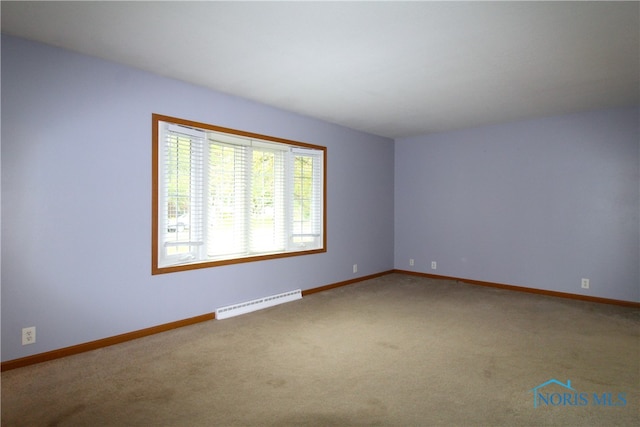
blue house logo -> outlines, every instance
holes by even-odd
[[[567,383],[565,384],[555,379],[551,379],[535,387],[531,390],[534,394],[534,408],[538,408],[538,401],[539,395],[544,404],[549,404],[549,395],[548,393],[544,395],[537,391],[549,385],[553,384],[557,384],[564,388],[575,392],[576,390],[572,388],[570,380],[567,380]]]
[[[626,406],[626,393],[618,393],[614,397],[614,393],[594,393],[591,395],[585,392],[579,392],[571,386],[571,381],[567,380],[566,384],[553,378],[529,390],[534,393],[534,408],[541,406],[587,406],[590,404],[596,406]],[[564,389],[560,392],[553,392],[543,391],[544,388],[555,384]]]

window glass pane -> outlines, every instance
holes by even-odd
[[[251,199],[250,245],[251,251],[256,253],[281,251],[285,248],[284,244],[285,240],[283,224],[283,218],[284,213],[283,206],[284,181],[283,176],[283,152],[260,149],[254,149],[252,159],[252,176]]]
[[[210,257],[219,257],[225,255],[242,254],[246,252],[245,229],[246,214],[245,157],[245,147],[235,147],[224,144],[210,144],[209,171],[209,203],[207,252]]]
[[[313,180],[314,180],[314,158],[310,156],[295,155],[294,160],[294,172],[293,179],[294,183],[293,202],[293,234],[292,238],[294,243],[306,243],[315,241],[316,227],[314,223],[316,219],[313,214],[312,209],[314,205],[315,192]]]
[[[164,165],[164,177],[163,186],[165,195],[162,210],[162,222],[164,226],[162,231],[164,246],[163,257],[180,261],[194,259],[193,251],[197,250],[197,245],[192,245],[191,212],[191,208],[197,201],[193,196],[198,190],[198,166],[201,161],[202,153],[201,145],[203,140],[187,135],[167,132],[165,136]]]

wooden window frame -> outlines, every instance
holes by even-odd
[[[327,252],[327,147],[255,133],[208,124],[154,113],[152,117],[152,267],[153,275],[221,266],[297,256],[322,253]],[[161,146],[159,126],[162,122],[208,131],[218,132],[271,143],[284,144],[288,146],[322,151],[323,155],[322,162],[322,192],[321,247],[307,250],[277,252],[266,254],[245,256],[215,260],[209,260],[166,266],[159,266],[160,260],[160,208],[159,204],[161,200],[160,191],[160,167],[159,163]]]

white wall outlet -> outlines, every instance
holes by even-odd
[[[414,259],[410,259],[409,261],[409,265],[412,266],[414,266]]]
[[[358,272],[358,268],[357,264],[354,264],[353,267],[353,273],[357,273]]]
[[[590,280],[587,278],[582,278],[581,281],[581,287],[584,289],[589,289],[590,285]]]
[[[22,345],[26,345],[35,343],[36,341],[36,328],[34,325],[33,327],[29,327],[25,328],[22,329]]]
[[[437,267],[437,263],[436,261],[432,261],[431,264],[431,269],[434,269],[434,271]]]

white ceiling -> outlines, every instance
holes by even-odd
[[[1,2],[3,32],[134,66],[138,68],[382,136],[402,137],[550,115],[640,104],[640,2],[176,2]]]

